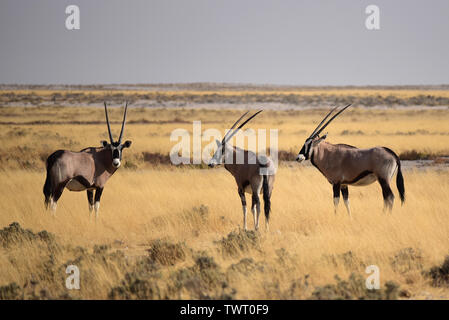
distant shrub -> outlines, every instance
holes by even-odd
[[[185,249],[185,245],[180,243],[173,244],[167,241],[158,239],[154,241],[150,244],[150,249],[148,249],[149,258],[153,261],[165,266],[171,266],[176,264],[177,262],[184,261],[186,257]]]
[[[3,286],[0,287],[0,300],[15,300],[22,299],[23,291],[21,287],[14,282],[10,283],[10,284]]]
[[[422,255],[420,251],[412,248],[407,248],[399,250],[391,260],[391,264],[395,272],[404,273],[413,270],[417,270],[422,269],[423,265],[423,259]]]
[[[403,152],[399,154],[399,158],[402,160],[432,160],[436,158],[437,156],[434,154],[426,152],[419,151],[412,149],[414,150],[408,150]]]
[[[20,244],[24,242],[32,242],[37,240],[41,240],[49,245],[54,246],[56,245],[55,239],[53,235],[45,230],[38,232],[37,234],[32,232],[31,230],[21,228],[20,223],[14,222],[8,226],[0,230],[0,244],[4,247],[8,247],[16,244]]]
[[[366,286],[364,276],[352,273],[347,281],[341,279],[337,276],[335,276],[336,284],[329,284],[322,287],[316,287],[310,299],[325,300],[394,300],[398,298],[398,292],[399,286],[393,282],[390,281],[385,284],[384,288],[376,289],[367,289]]]
[[[226,300],[233,299],[236,293],[235,289],[230,288],[226,276],[221,270],[220,266],[215,262],[213,258],[203,253],[195,258],[195,262],[193,266],[186,268],[179,269],[172,274],[170,283],[168,288],[168,292],[171,297],[182,299],[187,295],[187,298],[194,299],[215,299]]]
[[[234,257],[239,256],[242,252],[246,252],[252,249],[260,249],[260,238],[257,232],[253,231],[247,231],[239,229],[238,231],[233,231],[227,235],[227,236],[216,242],[218,244],[221,251],[224,255],[232,256]]]
[[[109,299],[148,299],[152,300],[157,299],[162,299],[162,295],[161,290],[156,282],[151,279],[144,279],[136,273],[127,273],[119,286],[112,288],[108,296]]]
[[[432,267],[429,271],[424,273],[426,276],[430,277],[432,281],[432,285],[435,287],[449,287],[449,256],[446,256],[441,266],[436,266]]]

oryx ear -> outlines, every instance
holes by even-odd
[[[103,147],[107,147],[108,143],[107,141],[103,140],[99,143],[101,143]]]
[[[312,146],[316,146],[317,145],[321,142],[327,138],[327,134],[323,135],[322,137],[320,137],[312,142]]]
[[[131,146],[132,142],[133,141],[128,140],[124,142],[126,143],[123,144],[123,148],[129,148]]]

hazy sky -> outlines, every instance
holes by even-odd
[[[351,0],[270,1],[258,0],[157,0],[138,1],[104,0],[69,1],[53,0],[0,0],[0,83],[51,84],[210,82],[313,85],[449,84],[449,1]],[[370,31],[365,26],[366,14],[365,9],[370,3],[380,7],[380,30]],[[72,3],[80,7],[80,30],[67,30],[65,26],[66,15],[65,8]]]

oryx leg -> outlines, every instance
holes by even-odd
[[[340,190],[341,186],[340,183],[336,183],[338,184],[333,184],[333,197],[334,209],[334,213],[337,214],[337,210],[340,198]]]
[[[341,192],[344,202],[345,205],[349,216],[351,217],[351,212],[349,202],[349,197],[348,186],[341,186]]]
[[[94,209],[95,211],[95,216],[96,220],[98,218],[98,214],[100,206],[100,201],[103,190],[103,188],[96,188],[95,197]]]
[[[243,189],[239,187],[238,192],[241,199],[243,214],[243,226],[244,230],[247,230],[247,213],[246,200],[245,196],[244,191]]]
[[[258,230],[259,226],[260,207],[260,199],[258,194],[253,193],[252,196],[252,210],[254,221],[255,230]]]
[[[258,230],[259,228],[260,207],[260,199],[259,195],[261,190],[262,184],[253,184],[252,187],[252,210],[254,221],[255,230]]]
[[[388,210],[391,213],[394,201],[394,195],[389,185],[389,181],[385,179],[381,178],[378,179],[380,185],[381,185],[384,202],[384,208],[383,210],[384,212]]]
[[[65,182],[58,184],[54,191],[53,195],[50,199],[50,205],[51,211],[55,214],[57,206],[57,202],[61,196],[66,185],[68,181],[65,181]]]
[[[87,195],[89,206],[89,217],[90,215],[94,209],[94,194],[93,190],[87,190]]]

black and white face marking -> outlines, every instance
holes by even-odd
[[[310,156],[310,152],[312,144],[313,139],[312,138],[308,138],[305,142],[296,159],[296,161],[301,162],[305,160],[308,160]]]
[[[122,155],[122,151],[124,148],[128,148],[131,146],[132,142],[128,140],[123,144],[118,143],[120,142],[113,142],[112,144],[108,144],[106,141],[102,141],[103,147],[109,147],[111,151],[112,155],[112,164],[114,168],[119,168],[121,164]]]
[[[209,163],[208,166],[212,168],[213,167],[222,163],[224,152],[225,154],[225,144],[221,142],[218,140],[216,140],[217,148],[216,152],[215,153]]]

